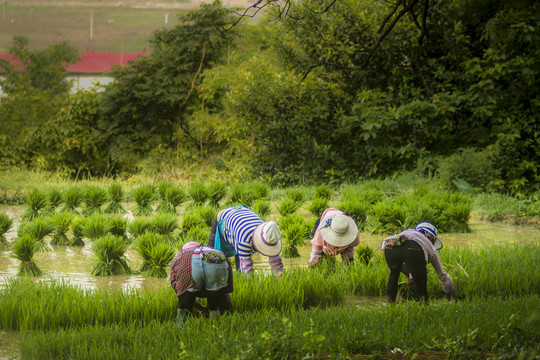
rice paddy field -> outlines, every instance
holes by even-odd
[[[537,203],[502,205],[506,199],[446,192],[429,183],[413,185],[386,181],[369,181],[332,188],[327,186],[274,189],[257,182],[228,185],[219,182],[65,183],[43,181],[39,187],[12,190],[2,181],[0,218],[0,358],[43,359],[161,359],[183,358],[208,359],[265,359],[348,358],[423,359],[466,358],[537,359],[539,355],[540,321],[540,274],[537,270],[540,254]],[[213,218],[219,209],[236,204],[246,204],[266,220],[276,220],[282,232],[285,273],[281,278],[271,277],[266,258],[255,255],[255,272],[249,276],[234,274],[233,311],[216,320],[191,318],[179,329],[174,321],[177,299],[168,281],[168,263],[184,242],[192,240],[206,242]],[[416,304],[405,279],[401,279],[398,305],[389,304],[386,297],[386,282],[389,272],[379,247],[383,238],[423,220],[437,224],[445,247],[439,253],[444,267],[453,278],[457,290],[455,298],[447,299],[431,266],[428,270],[429,304]],[[344,208],[356,219],[361,239],[353,266],[327,260],[314,270],[307,266],[311,249],[309,241],[317,215],[326,207]],[[520,206],[520,215],[509,219],[515,207]]]

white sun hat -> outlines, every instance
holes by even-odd
[[[280,254],[282,248],[281,233],[279,228],[274,221],[268,221],[262,223],[255,228],[253,235],[253,244],[256,250],[263,255],[270,257]]]
[[[358,234],[358,228],[354,220],[350,217],[343,214],[336,214],[333,218],[325,219],[325,225],[319,230],[324,241],[329,244],[336,247],[343,247],[352,243],[356,238]]]

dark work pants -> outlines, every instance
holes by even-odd
[[[427,301],[427,274],[426,263],[423,250],[419,244],[408,239],[403,245],[395,247],[386,247],[384,252],[386,262],[390,270],[387,286],[387,292],[391,302],[395,302],[397,297],[399,276],[403,269],[406,275],[412,274],[414,285],[415,299],[418,301]]]
[[[226,306],[227,302],[225,289],[221,289],[216,291],[205,291],[207,299],[207,307],[209,311],[220,310],[221,314],[226,310]],[[185,309],[191,312],[197,297],[201,297],[201,292],[193,292],[186,291],[182,295],[178,296],[178,309]]]

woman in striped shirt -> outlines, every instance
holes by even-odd
[[[237,269],[244,273],[250,273],[253,269],[252,255],[257,252],[269,258],[269,264],[274,275],[281,276],[283,271],[283,265],[280,254],[282,246],[280,230],[275,222],[271,221],[264,222],[259,216],[245,206],[236,206],[221,210],[214,220],[211,233],[209,239],[208,245],[222,252],[228,257],[236,256]]]

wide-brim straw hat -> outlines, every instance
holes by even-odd
[[[331,218],[330,223],[322,227],[320,230],[321,235],[324,241],[329,244],[336,247],[343,247],[348,245],[352,243],[356,238],[358,234],[358,228],[354,220],[350,217],[343,214],[338,214]]]
[[[282,248],[281,233],[279,228],[274,221],[268,221],[262,223],[254,229],[253,238],[253,244],[256,250],[263,255],[270,257],[271,256],[275,256],[280,254]]]

